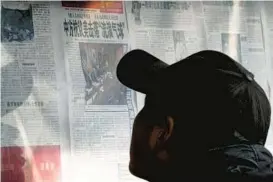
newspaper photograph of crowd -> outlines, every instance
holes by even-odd
[[[85,91],[85,100],[87,105],[126,105],[126,88],[118,82],[117,77],[116,79],[115,69],[119,59],[120,59],[126,50],[126,46],[122,44],[110,44],[88,43],[79,43],[81,60],[81,64],[84,77],[86,82]]]
[[[26,2],[17,2],[13,1],[15,2],[1,2],[1,42],[11,42],[15,41],[20,42],[26,41],[33,40],[34,36],[33,18],[32,15],[32,6],[30,3]]]

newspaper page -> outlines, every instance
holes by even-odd
[[[71,164],[70,180],[73,181],[108,181],[131,181],[135,179],[129,172],[128,168],[129,158],[129,148],[131,132],[131,124],[135,115],[134,110],[134,92],[128,89],[119,82],[116,76],[116,67],[120,59],[128,50],[128,33],[124,7],[123,2],[101,2],[98,1],[94,2],[62,2],[64,49],[66,63],[67,79],[69,86],[69,115],[71,155],[72,155]],[[81,166],[76,169],[75,166]]]
[[[272,51],[273,43],[273,14],[272,10],[273,6],[273,2],[264,2],[262,8],[262,17],[263,29],[263,33],[264,37],[266,54],[267,62],[268,63],[267,65],[269,78],[270,86],[271,89],[269,91],[271,92],[269,93],[271,104],[271,108],[273,108],[273,97],[272,93],[273,83],[273,55]],[[268,149],[272,152],[273,152],[273,126],[272,122],[273,118],[273,114],[271,117],[271,124],[267,140],[266,145]]]
[[[217,50],[227,54],[235,60],[239,62],[252,72],[254,73],[255,79],[264,89],[269,97],[270,84],[269,83],[269,77],[267,73],[267,64],[264,45],[261,16],[261,2],[234,2],[236,1],[222,2],[218,1],[212,2],[203,1],[203,9],[205,21],[205,28],[207,33],[208,45],[208,49]]]
[[[50,4],[47,2],[26,2],[2,1],[1,4],[1,181],[6,182],[35,182],[39,181],[50,182],[55,182],[60,181],[60,156],[59,115],[58,107],[59,107],[57,87],[56,71],[52,37]]]
[[[193,6],[199,2],[189,2],[179,1],[175,2],[165,1],[128,1],[126,4],[126,8],[130,32],[134,32],[131,38],[131,43],[133,48],[141,48],[155,55],[161,59],[171,64],[186,57],[186,56],[199,50],[202,41],[204,37],[199,33],[203,34],[202,27],[203,24],[200,19],[195,16]],[[201,23],[200,27],[195,25],[197,21]]]
[[[128,20],[130,35],[130,42],[133,48],[140,48],[156,56],[167,63],[171,64],[184,58],[191,54],[201,50],[206,49],[207,45],[203,14],[202,11],[202,2],[170,1],[128,1],[126,4],[126,11]],[[137,105],[140,110],[143,106],[144,94],[137,93]]]

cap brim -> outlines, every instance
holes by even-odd
[[[129,52],[123,56],[119,63],[117,67],[117,77],[122,84],[134,90],[145,94],[154,93],[159,87],[163,83],[170,82],[171,78],[179,78],[181,82],[192,82],[196,77],[198,81],[201,75],[203,77],[212,73],[214,72],[209,70],[214,70],[221,69],[224,65],[228,66],[232,65],[237,68],[239,66],[233,65],[234,61],[228,56],[220,52],[211,50],[206,50],[195,53],[171,65],[164,62],[143,50],[136,49]]]
[[[156,82],[157,76],[160,72],[169,66],[169,65],[150,54],[142,50],[137,49],[129,52],[123,56],[119,63],[117,67],[117,77],[121,83],[130,88],[134,90],[142,93],[147,94],[152,91],[155,86]]]

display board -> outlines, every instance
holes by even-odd
[[[254,73],[256,81],[261,84],[272,104],[273,70],[273,2],[221,1],[115,1],[54,2],[45,1],[29,2],[1,1],[1,181],[6,182],[91,182],[122,182],[143,181],[130,174],[128,170],[129,150],[132,123],[137,113],[143,106],[144,96],[129,89],[120,84],[116,76],[116,67],[121,57],[130,50],[138,48],[144,49],[170,64],[174,63],[198,51],[208,49],[220,51],[229,55]],[[266,146],[273,153],[273,127],[270,128]]]

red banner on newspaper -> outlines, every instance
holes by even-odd
[[[6,182],[60,182],[60,146],[33,146],[26,148],[13,146],[15,147],[1,147],[1,181]]]
[[[122,14],[123,12],[123,5],[122,1],[62,1],[62,6],[64,7],[81,8],[95,9],[99,9],[101,13],[115,13]]]

